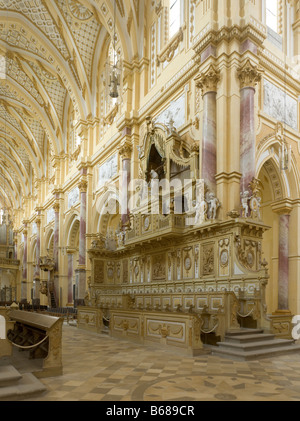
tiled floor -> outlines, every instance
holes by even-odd
[[[29,399],[33,401],[194,401],[284,401],[300,400],[300,355],[296,354],[249,362],[239,362],[208,355],[193,357],[182,356],[164,349],[153,348],[118,340],[107,336],[88,333],[73,326],[63,325],[63,376],[41,379],[49,391],[37,398]]]

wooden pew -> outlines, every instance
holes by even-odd
[[[29,351],[29,358],[43,358],[43,370],[34,373],[36,377],[44,377],[62,375],[62,330],[63,318],[46,315],[39,313],[30,312],[19,310],[12,310],[10,313],[10,319],[15,322],[14,329],[7,331],[7,337],[11,342],[13,346],[25,351]]]

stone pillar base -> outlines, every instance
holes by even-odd
[[[33,297],[32,302],[33,307],[39,307],[40,305],[40,299],[38,298],[34,298]]]
[[[289,310],[281,310],[277,309],[276,311],[271,314],[275,316],[286,315],[291,315],[291,311]]]
[[[77,308],[79,306],[85,306],[85,304],[84,299],[75,299],[74,302],[74,308]]]
[[[76,297],[74,297],[74,303],[79,300],[84,303],[84,300],[86,292],[86,270],[84,269],[77,269],[75,270],[76,282]]]
[[[292,327],[293,329],[292,320],[293,316],[290,311],[286,310],[278,310],[271,315],[269,317],[271,321],[271,331],[277,338],[284,339],[292,339]]]

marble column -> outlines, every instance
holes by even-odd
[[[125,229],[129,226],[130,221],[129,216],[129,210],[128,206],[129,200],[129,194],[128,189],[131,178],[131,154],[132,148],[129,142],[124,142],[119,149],[119,153],[121,157],[122,161],[122,171],[121,202],[121,218],[122,228]]]
[[[23,268],[21,286],[21,302],[27,302],[27,233],[28,235],[27,229],[27,225],[25,222],[25,228],[23,231],[24,244],[23,261]]]
[[[54,207],[53,205],[55,215],[54,220],[54,231],[53,252],[53,257],[55,266],[54,267],[54,274],[53,287],[56,304],[58,307],[59,301],[59,252],[58,254],[59,248],[59,223],[60,215],[59,217],[60,206],[58,202],[55,202]]]
[[[284,311],[289,311],[289,243],[289,224],[290,214],[280,214],[279,217],[279,245],[278,268],[278,308],[279,312]]]
[[[34,297],[33,295],[34,303],[35,305],[39,305],[40,301],[40,235],[41,219],[37,217],[36,222],[37,231],[36,238],[36,263],[34,277]]]
[[[207,190],[216,194],[216,177],[217,169],[216,146],[216,107],[217,85],[220,79],[219,73],[212,64],[206,73],[204,73],[195,79],[196,86],[202,90],[203,102],[203,121],[202,144],[202,151],[201,170],[202,178],[207,186]]]
[[[255,86],[261,79],[261,71],[255,66],[253,66],[249,59],[248,59],[242,67],[238,71],[238,76],[240,83],[241,90],[240,91],[240,171],[242,175],[240,183],[240,192],[243,193],[248,191],[251,196],[251,187],[249,186],[256,174],[255,167],[255,142],[256,138],[255,129]]]
[[[67,250],[68,264],[68,283],[67,294],[68,304],[74,303],[73,302],[73,298],[74,300],[73,293],[73,283],[74,263],[74,250]]]
[[[83,267],[86,263],[86,212],[87,190],[87,181],[83,180],[82,180],[79,185],[80,197],[80,224],[79,245],[79,265],[83,265]]]
[[[84,305],[84,299],[86,291],[86,214],[87,192],[87,180],[83,177],[79,183],[80,199],[80,220],[79,243],[79,265],[77,270],[76,268],[76,296],[75,301],[76,306],[80,305]]]
[[[18,243],[17,234],[18,233],[14,232],[14,259],[17,259],[18,257]]]

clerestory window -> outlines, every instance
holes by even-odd
[[[266,0],[266,25],[272,30],[277,33],[279,32],[278,29],[278,1],[276,0]]]
[[[169,9],[169,37],[170,39],[179,31],[181,23],[181,0],[170,0]]]

